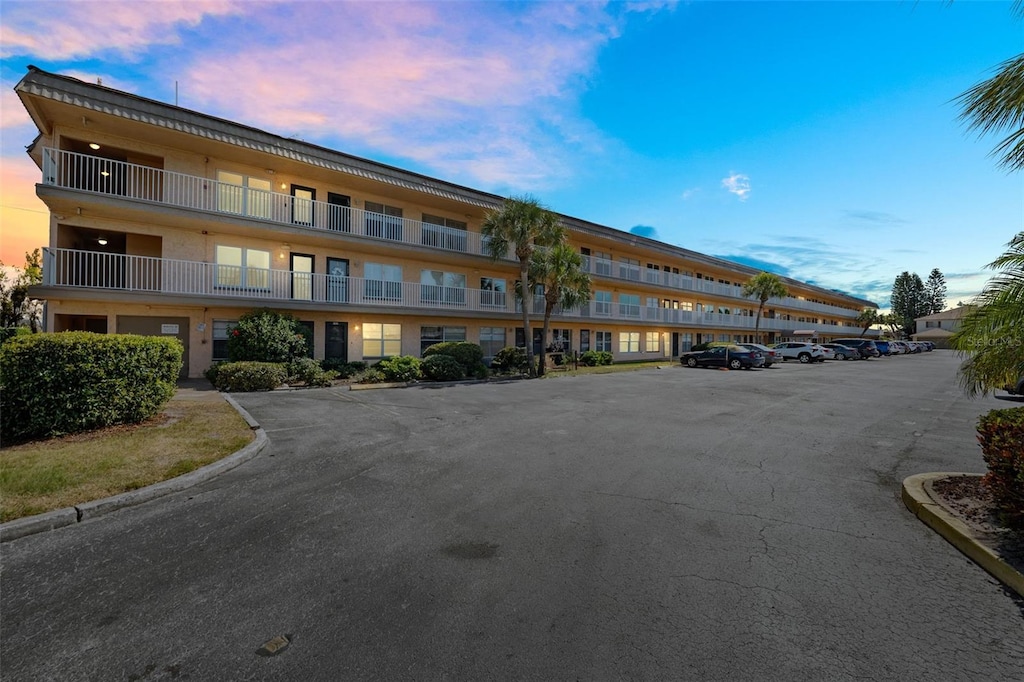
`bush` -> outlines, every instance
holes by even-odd
[[[529,367],[528,357],[524,348],[511,346],[500,349],[495,355],[491,364],[492,368],[501,373],[522,373],[528,371]]]
[[[379,361],[375,366],[383,375],[386,381],[391,382],[406,382],[418,380],[422,377],[422,372],[420,366],[420,360],[412,356],[396,356]]]
[[[272,390],[285,383],[288,375],[285,364],[279,363],[271,363],[247,361],[225,363],[221,364],[217,373],[217,381],[215,385],[218,390],[229,392],[247,392]]]
[[[583,353],[582,353],[579,359],[580,363],[591,367],[605,365],[612,365],[613,357],[611,353],[606,351],[599,351],[589,350]]]
[[[1011,528],[1024,530],[1024,407],[1000,410],[993,410],[979,418],[978,437],[988,470],[983,481],[992,495],[999,514],[1004,524]]]
[[[350,378],[356,383],[365,384],[384,383],[387,379],[382,371],[375,367],[368,367],[357,372]]]
[[[9,442],[74,433],[115,425],[141,422],[158,413],[173,395],[182,365],[183,346],[176,338],[97,334],[86,332],[19,334],[0,346],[0,386],[4,387],[0,411],[0,437]]]
[[[332,380],[338,375],[334,370],[327,371],[322,368],[319,362],[311,358],[297,358],[292,360],[288,367],[288,381],[294,381],[301,382],[311,387],[323,387],[330,386]]]
[[[424,358],[421,364],[422,374],[428,378],[435,381],[453,381],[458,380],[464,377],[465,373],[463,365],[451,355],[435,354]]]
[[[323,359],[320,364],[323,369],[327,371],[334,371],[339,378],[347,379],[367,368],[367,363],[362,361],[345,362],[338,358]]]
[[[208,369],[204,371],[204,376],[210,383],[216,387],[217,385],[218,376],[220,367],[225,363],[221,361],[212,364]]]
[[[423,351],[423,359],[436,355],[445,355],[454,358],[463,368],[463,375],[472,376],[477,370],[478,366],[482,365],[484,356],[482,348],[477,344],[470,342],[442,342],[432,345]]]
[[[32,334],[30,327],[18,326],[16,327],[0,327],[0,344],[16,336],[28,335]]]
[[[308,356],[309,342],[306,335],[307,331],[290,315],[266,309],[259,309],[243,314],[236,325],[229,328],[227,345],[230,362],[251,361],[277,363],[286,363],[296,358]]]

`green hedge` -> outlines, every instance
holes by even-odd
[[[380,361],[374,366],[384,377],[386,382],[406,382],[419,380],[422,376],[419,359],[413,356],[394,356]]]
[[[285,383],[288,377],[287,365],[280,363],[243,361],[223,363],[218,366],[214,383],[218,390],[228,392],[248,392],[272,390]]]
[[[498,350],[492,360],[491,367],[496,371],[503,373],[525,373],[529,368],[529,361],[525,349],[513,346],[509,346]]]
[[[605,351],[598,351],[590,350],[581,354],[580,359],[580,363],[591,367],[596,366],[611,365],[613,361],[613,357],[612,353]]]
[[[64,332],[15,336],[0,346],[0,384],[3,388],[0,412],[0,435],[6,442],[56,436],[120,424],[141,422],[156,414],[174,394],[177,378],[182,366],[183,347],[176,338],[97,334],[86,332]]]
[[[993,410],[979,418],[978,437],[988,469],[983,481],[992,494],[1000,516],[1008,527],[1024,530],[1024,407],[1000,410]]]
[[[0,327],[0,344],[15,336],[30,335],[32,332],[30,328],[22,326],[15,327]]]
[[[483,362],[483,350],[478,344],[470,342],[442,342],[430,346],[423,351],[424,359],[437,355],[449,356],[456,360],[463,368],[463,376],[478,376],[480,368],[487,369]]]
[[[461,379],[465,376],[465,370],[462,364],[455,358],[449,355],[439,354],[435,354],[424,358],[421,364],[423,375],[429,379],[436,381],[455,381]]]

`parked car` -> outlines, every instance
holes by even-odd
[[[1024,396],[1024,375],[1022,375],[1015,384],[1008,385],[1004,387],[1004,391],[1005,390],[1012,395],[1017,395]]]
[[[906,342],[902,341],[890,341],[890,345],[898,347],[900,354],[906,355],[911,353],[910,347]]]
[[[881,355],[890,357],[891,353],[888,342],[884,340],[875,340],[874,343]]]
[[[824,362],[824,355],[821,345],[802,342],[784,342],[773,345],[771,348],[779,352],[784,360],[792,359],[796,359],[803,363],[820,362]]]
[[[822,344],[818,344],[821,349],[822,354],[824,360],[836,360],[834,349],[827,347]]]
[[[832,343],[837,343],[857,349],[861,352],[862,357],[866,359],[870,357],[879,357],[881,354],[873,340],[860,338],[841,338],[839,339],[834,339]]]
[[[826,349],[831,349],[833,353],[832,359],[839,360],[856,360],[861,358],[861,353],[857,349],[837,343],[826,343],[820,345]]]
[[[909,354],[917,354],[922,352],[922,349],[918,343],[914,341],[904,341],[904,344],[907,346]]]
[[[727,367],[731,369],[749,369],[753,367],[762,367],[764,363],[764,357],[759,351],[753,350],[737,345],[727,345],[725,346],[717,346],[701,351],[692,351],[681,354],[679,361],[689,367],[707,366],[712,367]]]
[[[751,343],[740,343],[739,345],[747,349],[759,351],[764,358],[764,367],[768,368],[777,362],[782,362],[783,360],[782,355],[773,349],[761,344]]]
[[[897,355],[904,354],[905,351],[900,342],[892,340],[888,341],[890,353],[892,355]]]

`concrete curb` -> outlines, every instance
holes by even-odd
[[[904,479],[902,487],[902,499],[911,512],[969,558],[1020,596],[1024,598],[1024,576],[1004,561],[994,552],[976,540],[971,530],[959,519],[949,513],[937,498],[931,494],[931,485],[935,480],[952,476],[981,476],[976,474],[953,472],[937,472],[914,475]]]
[[[166,495],[186,489],[213,478],[232,469],[253,458],[265,449],[269,441],[265,432],[246,410],[228,395],[222,394],[226,401],[236,409],[255,433],[255,440],[229,456],[181,476],[107,498],[83,503],[74,507],[65,508],[0,524],[0,543],[26,536],[68,526],[107,514],[126,507],[138,505]]]

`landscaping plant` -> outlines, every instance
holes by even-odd
[[[1024,407],[1000,410],[993,410],[979,418],[978,438],[988,471],[982,480],[991,493],[999,515],[1006,526],[1024,531]]]
[[[229,328],[227,345],[229,358],[232,362],[247,361],[288,363],[297,357],[308,357],[309,343],[306,331],[293,316],[267,309],[259,309],[243,314],[236,325]]]

